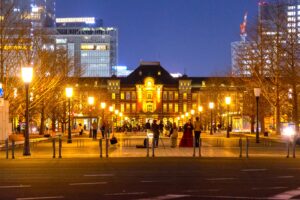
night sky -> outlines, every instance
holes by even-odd
[[[66,17],[95,16],[104,20],[104,25],[116,27],[119,29],[119,51],[118,64],[127,66],[131,69],[136,68],[141,60],[146,61],[160,61],[162,65],[171,72],[185,72],[190,76],[212,76],[221,75],[228,72],[231,67],[231,54],[230,43],[240,39],[239,34],[239,26],[243,19],[243,15],[247,10],[249,20],[257,18],[257,4],[258,0],[57,0],[57,17]]]

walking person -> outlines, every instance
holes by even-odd
[[[92,122],[92,127],[93,139],[96,140],[97,138],[97,132],[98,126],[96,120],[94,120],[93,124]]]
[[[152,124],[153,140],[155,148],[156,147],[158,147],[159,139],[160,132],[159,131],[159,125],[157,124],[157,120],[154,120]]]
[[[102,134],[102,138],[106,138],[105,129],[106,131],[106,126],[107,126],[105,122],[103,120],[103,123],[100,129],[100,130]]]
[[[201,123],[198,116],[197,118],[196,116],[196,121],[194,122],[194,126],[195,142],[195,146],[198,147],[199,147],[199,144],[202,127],[201,129]]]
[[[145,125],[146,132],[149,132],[151,130],[151,126],[150,121],[149,119]]]
[[[164,125],[162,120],[160,120],[159,127],[159,128],[160,135],[164,135],[163,134]]]

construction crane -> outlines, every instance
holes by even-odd
[[[242,24],[240,26],[240,34],[242,41],[244,41],[245,43],[247,35],[246,29],[247,27],[247,20],[248,12],[245,12],[244,18]]]

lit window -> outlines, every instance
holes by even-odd
[[[124,96],[125,96],[123,91],[122,93],[121,91],[121,99],[124,100]]]
[[[152,104],[148,104],[147,107],[147,112],[152,112],[153,108],[152,110]]]
[[[177,113],[178,113],[179,109],[178,108],[178,104],[176,103],[174,108],[174,112]]]
[[[167,100],[167,92],[165,90],[163,93],[163,100]]]
[[[178,100],[178,92],[175,92],[174,99],[174,100]]]
[[[121,104],[120,107],[121,112],[124,112],[124,108],[125,108],[124,104]]]
[[[183,105],[183,112],[187,112],[187,104],[185,102]]]
[[[173,100],[173,92],[169,92],[169,100]]]
[[[136,104],[134,102],[132,105],[132,112],[136,112]]]
[[[116,99],[116,94],[114,93],[112,93],[112,98],[113,100]]]
[[[132,92],[132,99],[135,100],[136,98],[136,92]]]
[[[152,99],[152,94],[150,93],[147,94],[147,98],[148,100]]]
[[[163,112],[167,112],[167,104],[163,104]]]
[[[130,104],[128,102],[126,105],[126,112],[130,112]]]
[[[173,112],[173,104],[169,104],[169,112]]]
[[[183,93],[183,99],[186,100],[187,100],[187,93]]]
[[[126,100],[130,100],[130,92],[126,92]]]

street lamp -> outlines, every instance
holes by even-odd
[[[259,113],[258,115],[259,109],[259,99],[261,91],[261,89],[259,88],[254,88],[254,94],[256,98],[256,111],[257,117],[256,115],[257,120],[256,127],[256,143],[259,143],[259,121],[258,117],[259,119]]]
[[[227,138],[231,137],[230,136],[229,123],[229,107],[231,102],[231,98],[232,97],[229,96],[225,97],[225,102],[227,106]]]
[[[92,106],[93,106],[95,101],[94,97],[90,96],[88,98],[88,102],[90,110],[89,112],[90,118],[90,132],[89,136],[91,139],[92,135]]]
[[[66,89],[66,96],[68,99],[68,138],[67,142],[70,143],[72,143],[71,126],[71,121],[70,116],[71,104],[70,100],[73,95],[73,88],[69,87],[67,88]]]
[[[26,114],[25,112],[26,118],[25,134],[24,141],[24,148],[23,155],[25,156],[29,156],[31,155],[30,151],[29,134],[29,84],[31,83],[33,74],[33,68],[31,67],[22,67],[22,77],[24,84],[25,82],[26,98]]]
[[[214,103],[212,102],[209,103],[209,108],[211,111],[211,120],[210,135],[214,134],[213,133],[213,115]]]
[[[111,121],[111,130],[113,134],[113,121],[112,116],[113,118],[112,114],[114,111],[114,107],[113,106],[109,106],[110,117]]]

